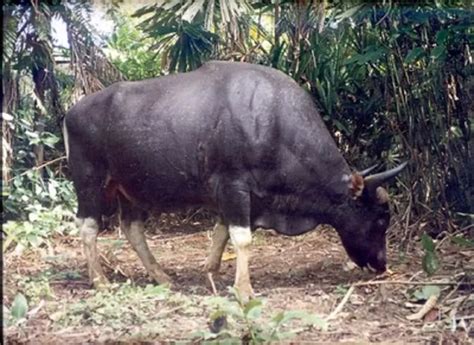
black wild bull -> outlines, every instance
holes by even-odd
[[[148,248],[143,232],[143,223],[147,211],[152,209],[164,212],[200,205],[216,210],[221,218],[215,228],[211,250],[204,269],[211,273],[218,270],[225,245],[230,237],[237,254],[235,285],[243,296],[252,295],[248,264],[252,230],[260,227],[274,229],[284,235],[298,235],[314,229],[318,224],[327,223],[335,227],[348,254],[357,265],[384,272],[386,265],[386,251],[385,236],[390,217],[387,192],[380,185],[399,173],[405,164],[385,172],[365,177],[366,173],[352,173],[326,128],[310,96],[289,77],[271,68],[243,63],[211,62],[192,72],[136,82],[121,82],[84,98],[73,107],[66,116],[64,130],[69,163],[79,203],[77,221],[84,244],[91,281],[97,285],[107,281],[99,263],[96,242],[102,216],[115,212],[119,203],[123,230],[151,277],[159,283],[169,282],[169,278],[162,270]]]

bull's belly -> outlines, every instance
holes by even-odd
[[[277,231],[278,233],[289,236],[296,236],[310,231],[316,228],[319,223],[314,219],[310,217],[304,217],[299,215],[289,214],[283,214],[276,212],[268,211],[264,214],[252,219],[252,227],[255,228],[272,229]]]
[[[133,178],[125,178],[111,175],[108,179],[105,190],[108,200],[116,199],[119,194],[133,205],[140,208],[162,212],[179,211],[190,207],[201,206],[212,209],[214,205],[206,189],[195,181],[187,179],[165,179],[156,177],[142,176],[136,176]]]

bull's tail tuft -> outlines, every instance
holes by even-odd
[[[62,125],[64,143],[66,154],[66,156],[69,162],[69,140],[67,127],[66,123],[66,119],[64,117],[63,123],[63,127]]]

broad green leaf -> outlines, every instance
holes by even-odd
[[[276,314],[272,319],[272,321],[276,323],[277,324],[278,324],[284,319],[285,313],[286,312],[280,312]]]
[[[51,148],[54,148],[55,144],[59,142],[60,140],[60,138],[54,135],[50,134],[49,135],[43,138],[42,140],[45,145]]]
[[[460,138],[464,135],[463,134],[461,130],[458,126],[454,126],[454,125],[450,127],[449,130],[452,134],[454,138]]]
[[[169,291],[169,288],[165,285],[153,285],[149,284],[151,285],[147,285],[144,290],[144,294],[148,296],[158,296],[164,298],[168,295]]]
[[[353,16],[365,5],[357,5],[355,6],[350,8],[344,12],[337,16],[337,20],[340,21],[346,18],[348,18]]]
[[[469,247],[474,248],[474,241],[465,237],[461,235],[460,235],[452,238],[451,241],[456,244],[466,247]]]
[[[32,223],[38,220],[39,216],[39,214],[35,212],[32,212],[28,214],[28,218],[29,222],[33,222]]]
[[[56,185],[53,183],[49,183],[48,186],[48,191],[50,198],[54,201],[56,200],[57,196],[57,192]]]
[[[13,317],[18,320],[23,318],[26,316],[28,309],[28,304],[26,299],[24,295],[20,293],[16,295],[12,305],[11,312],[12,317]]]
[[[220,309],[215,311],[211,314],[210,319],[213,321],[219,318],[225,317],[226,315],[225,311],[224,311]]]
[[[431,56],[434,60],[438,60],[444,56],[446,52],[446,46],[442,45],[438,45],[440,46],[436,46],[431,52]]]
[[[346,125],[345,125],[340,121],[336,119],[333,119],[334,124],[338,130],[345,134],[350,133],[350,132]]]
[[[312,314],[308,314],[308,315],[302,318],[302,321],[309,325],[317,327],[322,330],[327,330],[328,326],[328,323],[322,318],[316,315]]]
[[[442,45],[446,44],[449,32],[449,30],[448,29],[444,29],[440,31],[436,34],[436,43],[441,46]]]
[[[33,138],[39,138],[39,134],[37,132],[33,132],[28,130],[26,131],[25,132],[25,133],[28,137]]]
[[[5,253],[9,246],[14,242],[18,242],[18,238],[13,234],[8,234],[6,238],[3,242],[3,248],[2,246],[3,253]]]
[[[432,275],[439,269],[440,263],[439,265],[439,260],[435,252],[429,251],[427,251],[424,256],[422,261],[422,265],[424,270],[427,274],[431,276]]]
[[[296,310],[292,310],[290,311],[286,311],[283,313],[283,317],[280,321],[280,324],[283,324],[287,322],[292,320],[297,319],[303,320],[304,318],[308,316],[308,313],[304,311]]]
[[[425,233],[423,233],[421,237],[422,246],[425,252],[426,251],[432,252],[435,250],[435,246],[433,241],[431,237]]]
[[[132,14],[132,17],[138,17],[142,16],[146,14],[152,13],[156,11],[156,6],[154,5],[152,6],[146,6],[142,7],[136,11]]]
[[[254,318],[258,317],[261,311],[262,303],[262,301],[258,299],[252,299],[247,303],[245,304],[244,309],[244,314],[253,319]]]
[[[412,63],[416,61],[424,54],[424,50],[420,47],[416,47],[409,51],[409,52],[405,58],[405,63]]]
[[[422,288],[415,291],[413,295],[413,296],[417,301],[421,301],[426,300],[430,297],[434,295],[439,295],[441,291],[439,287],[434,285],[427,285]]]

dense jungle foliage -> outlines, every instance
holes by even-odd
[[[68,108],[83,95],[99,90],[119,80],[135,80],[195,69],[209,59],[243,61],[272,66],[291,76],[312,95],[326,123],[346,158],[356,170],[378,163],[383,170],[408,159],[409,167],[391,188],[397,221],[403,224],[403,233],[397,236],[406,242],[423,232],[433,235],[465,229],[474,219],[474,164],[472,149],[474,79],[472,49],[473,43],[473,10],[471,1],[366,2],[361,1],[209,0],[180,1],[174,0],[160,1],[152,5],[131,5],[124,1],[106,2],[99,7],[114,26],[113,33],[106,35],[91,24],[94,6],[86,1],[48,1],[25,0],[18,2],[7,2],[3,4],[2,117],[2,137],[3,221],[9,221],[3,230],[7,233],[4,250],[14,243],[25,246],[42,244],[54,232],[74,231],[61,221],[73,216],[75,197],[69,181],[61,132],[61,121]],[[54,21],[65,24],[68,46],[60,46],[55,42]]]

